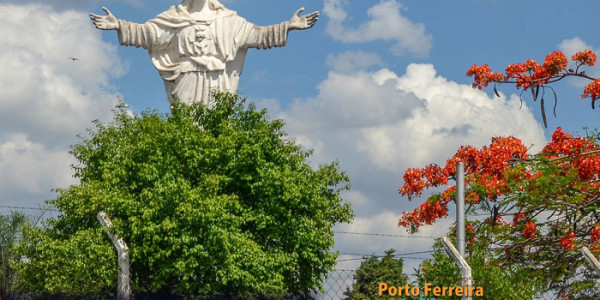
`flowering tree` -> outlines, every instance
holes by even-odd
[[[542,116],[544,123],[547,128],[544,98],[547,89],[552,92],[554,100],[554,113],[555,115],[557,99],[555,91],[549,84],[559,81],[567,77],[578,77],[587,79],[591,81],[585,88],[581,96],[583,98],[591,98],[592,108],[595,108],[595,101],[600,99],[600,79],[595,78],[590,76],[585,73],[585,66],[594,66],[597,59],[596,54],[590,50],[585,50],[574,54],[571,59],[574,63],[573,68],[568,68],[569,61],[564,53],[556,51],[546,56],[543,65],[531,60],[527,60],[523,63],[510,64],[506,68],[504,73],[493,72],[490,67],[486,64],[479,66],[476,64],[470,67],[466,75],[470,77],[474,77],[473,87],[480,89],[488,87],[490,83],[494,83],[494,93],[499,96],[496,86],[497,84],[506,83],[515,84],[517,89],[522,89],[522,92],[530,90],[534,101],[541,97],[540,104]]]
[[[588,270],[579,267],[584,263],[583,258],[576,250],[579,246],[588,246],[595,254],[600,254],[600,176],[600,147],[597,140],[591,138],[575,137],[558,128],[552,135],[552,139],[538,155],[527,155],[527,149],[520,140],[512,137],[494,137],[490,144],[480,149],[470,146],[462,146],[444,167],[433,164],[422,168],[409,168],[404,175],[404,184],[398,191],[410,199],[422,195],[423,191],[430,188],[447,186],[456,173],[456,163],[462,160],[465,164],[465,197],[469,213],[475,217],[469,221],[467,234],[469,247],[477,247],[494,254],[494,263],[510,267],[526,267],[532,270],[552,288],[571,294],[579,293],[583,287],[579,275]],[[431,224],[448,215],[448,205],[456,196],[456,186],[451,186],[431,196],[415,210],[403,213],[398,225],[405,227],[410,231],[415,231],[424,224]]]

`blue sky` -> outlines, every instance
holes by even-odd
[[[341,226],[336,230],[398,234],[405,233],[395,225],[402,211],[414,208],[419,202],[411,203],[397,194],[404,169],[433,162],[442,163],[462,144],[485,145],[492,136],[513,135],[522,139],[536,151],[558,125],[571,132],[582,132],[584,126],[596,129],[600,111],[592,110],[589,101],[580,99],[583,82],[567,81],[556,86],[559,100],[556,118],[549,113],[547,130],[541,124],[539,105],[525,95],[522,109],[517,91],[509,86],[501,87],[502,98],[492,97],[492,90],[474,91],[464,73],[473,64],[487,63],[500,72],[507,64],[532,59],[542,62],[545,55],[557,49],[570,53],[585,48],[600,49],[600,36],[592,22],[600,8],[599,1],[516,0],[412,1],[389,0],[381,1],[315,0],[296,1],[229,0],[222,3],[256,25],[269,25],[288,20],[298,8],[305,7],[307,12],[318,10],[322,15],[313,29],[291,32],[287,47],[265,50],[249,50],[239,90],[243,96],[269,110],[271,117],[286,120],[286,131],[302,145],[316,150],[311,162],[315,164],[338,160],[351,177],[353,189],[344,196],[355,207],[356,219],[352,225]],[[172,0],[78,1],[74,0],[24,1],[1,0],[0,5],[0,64],[0,80],[0,204],[17,206],[35,206],[52,197],[51,189],[77,183],[71,176],[69,147],[94,119],[109,120],[116,97],[122,97],[136,113],[148,108],[168,112],[168,105],[162,82],[144,49],[119,46],[115,31],[102,32],[94,28],[88,17],[89,12],[100,14],[104,5],[118,18],[142,23],[180,1]],[[338,235],[336,250],[346,253],[381,253],[391,247],[403,252],[427,250],[432,240]],[[450,219],[425,229],[419,234],[440,236],[444,234]],[[340,268],[353,268],[354,263],[340,263]],[[594,68],[588,74],[600,75]]]

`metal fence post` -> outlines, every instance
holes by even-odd
[[[113,243],[113,244],[117,250],[118,256],[119,273],[117,287],[117,300],[129,300],[131,296],[130,281],[129,258],[128,252],[128,248],[126,244],[123,239],[111,233],[108,229],[112,228],[112,223],[104,211],[97,214],[97,219],[105,229],[107,234]]]
[[[472,300],[472,296],[470,292],[473,284],[471,269],[467,262],[454,246],[451,242],[449,238],[443,236],[442,243],[448,255],[454,260],[461,272],[462,285],[466,292],[463,293],[462,300]]]
[[[600,274],[600,263],[591,252],[587,247],[582,247],[580,251],[584,256],[588,262],[597,273]]]
[[[465,234],[465,177],[464,162],[457,162],[456,181],[456,218],[457,246],[459,252],[461,256],[465,256],[466,241]]]

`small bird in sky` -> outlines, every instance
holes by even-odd
[[[73,61],[79,61],[79,58],[71,57],[68,58],[71,59]]]

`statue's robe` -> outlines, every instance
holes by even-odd
[[[143,24],[138,24],[119,20],[120,27],[118,31],[119,41],[122,45],[142,47],[148,50],[153,64],[158,71],[164,82],[169,102],[180,101],[186,103],[201,102],[210,107],[210,95],[213,90],[236,92],[248,48],[264,49],[283,46],[287,43],[288,29],[288,22],[269,26],[257,26],[245,20],[234,11],[223,8],[212,10],[210,16],[204,19],[194,19],[185,5],[176,5]]]

